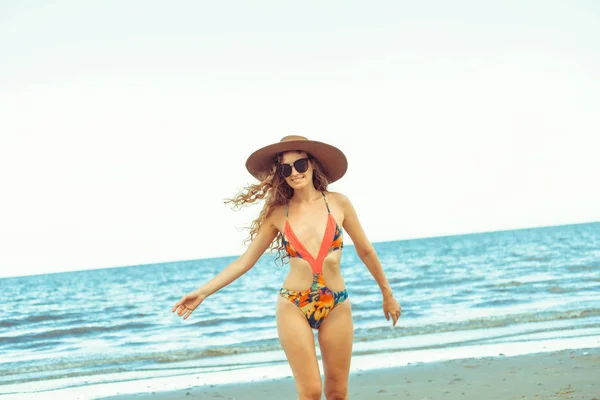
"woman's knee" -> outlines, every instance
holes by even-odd
[[[298,388],[299,400],[321,400],[322,388],[320,382],[310,383],[309,385],[305,384]]]
[[[325,394],[326,400],[347,400],[347,385],[340,383],[338,384],[330,385],[326,385]]]

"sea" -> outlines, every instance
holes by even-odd
[[[249,272],[205,301],[186,321],[170,311],[181,296],[206,282],[233,261],[235,257],[203,259],[0,279],[0,399],[96,399],[113,395],[181,389],[187,387],[287,377],[291,374],[277,337],[274,305],[288,266],[275,263],[273,255],[265,254]],[[383,315],[380,289],[350,244],[343,249],[341,266],[352,307],[355,331],[352,371],[364,370],[469,357],[499,357],[564,349],[600,347],[600,222],[374,243],[388,280],[404,310],[395,328]]]

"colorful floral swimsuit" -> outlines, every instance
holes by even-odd
[[[280,288],[280,296],[287,299],[298,307],[306,317],[312,329],[318,329],[325,318],[337,305],[345,301],[348,297],[346,289],[335,293],[326,286],[322,274],[322,266],[326,257],[332,252],[343,248],[343,233],[331,213],[324,193],[322,193],[328,210],[328,217],[327,224],[319,252],[316,259],[309,253],[295,235],[289,223],[288,216],[289,207],[286,205],[286,221],[283,236],[283,243],[290,258],[301,258],[306,260],[311,266],[313,273],[313,281],[310,288],[302,292],[288,290],[284,288]]]

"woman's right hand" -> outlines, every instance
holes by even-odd
[[[184,295],[173,307],[172,312],[177,312],[178,315],[183,317],[184,320],[188,318],[192,313],[202,302],[206,297],[199,290],[195,290]]]

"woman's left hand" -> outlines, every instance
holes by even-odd
[[[390,294],[384,295],[383,302],[383,309],[385,317],[389,321],[391,317],[393,321],[393,326],[395,326],[397,322],[401,315],[401,307],[397,300]]]

